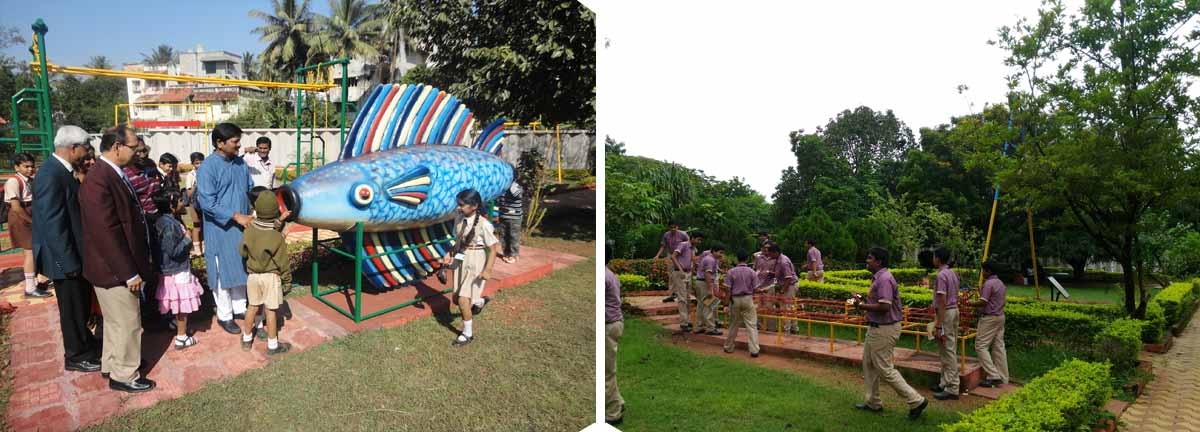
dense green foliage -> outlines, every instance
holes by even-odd
[[[1103,363],[1094,363],[1073,359],[1043,375],[1032,380],[1020,389],[968,414],[958,423],[941,426],[944,432],[1054,431],[1070,432],[1091,429],[1093,416],[1112,395],[1109,366]]]

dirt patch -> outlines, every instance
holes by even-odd
[[[543,308],[545,302],[529,297],[512,296],[507,298],[501,303],[488,304],[485,314],[489,312],[494,313],[495,319],[502,324],[507,325],[515,325],[519,323],[539,329],[544,329],[547,320],[536,319],[532,319],[534,315]]]

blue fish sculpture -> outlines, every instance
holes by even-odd
[[[349,131],[338,160],[301,176],[279,190],[280,200],[299,224],[341,232],[344,246],[352,253],[355,242],[355,224],[363,223],[363,256],[401,251],[365,260],[361,269],[365,279],[381,290],[417,282],[432,274],[440,265],[439,261],[454,244],[453,226],[458,192],[474,188],[486,201],[495,199],[508,188],[513,178],[514,167],[499,156],[503,134],[503,118],[486,126],[471,144],[465,138],[474,123],[473,114],[453,96],[427,85],[386,85],[376,86],[367,98]]]

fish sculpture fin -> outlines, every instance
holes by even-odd
[[[431,189],[432,183],[428,167],[421,166],[387,185],[386,190],[389,199],[401,203],[413,206],[420,205],[426,198]]]
[[[502,140],[504,136],[504,130],[505,118],[499,118],[486,126],[476,139],[472,147],[479,150],[488,152],[498,156],[502,148]]]
[[[346,142],[339,156],[340,160],[351,159],[368,153],[415,145],[457,145],[466,146],[498,154],[503,133],[503,119],[496,120],[487,126],[473,144],[468,144],[466,138],[475,121],[473,114],[458,98],[432,86],[419,84],[383,84],[375,87],[363,101],[360,110],[347,134]]]
[[[441,267],[440,260],[455,243],[452,234],[454,221],[450,220],[424,227],[391,232],[363,233],[363,257],[384,253],[399,252],[368,259],[364,259],[361,270],[364,278],[373,286],[381,290],[404,286],[424,279]],[[349,248],[354,245],[354,233],[342,233],[343,244]]]

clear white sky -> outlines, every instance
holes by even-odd
[[[983,1],[936,1],[741,2],[735,7],[729,3],[668,1],[642,2],[604,2],[593,6],[598,16],[597,115],[599,134],[626,142],[627,153],[677,162],[723,179],[739,176],[769,200],[784,168],[796,165],[787,134],[797,129],[812,131],[843,110],[865,105],[879,111],[890,109],[913,130],[949,122],[949,116],[966,113],[969,100],[977,112],[985,102],[1003,102],[1006,89],[1004,52],[986,42],[996,38],[998,27],[1014,24],[1019,16],[1035,16],[1039,0]],[[961,96],[955,88],[962,83],[971,88]]]

